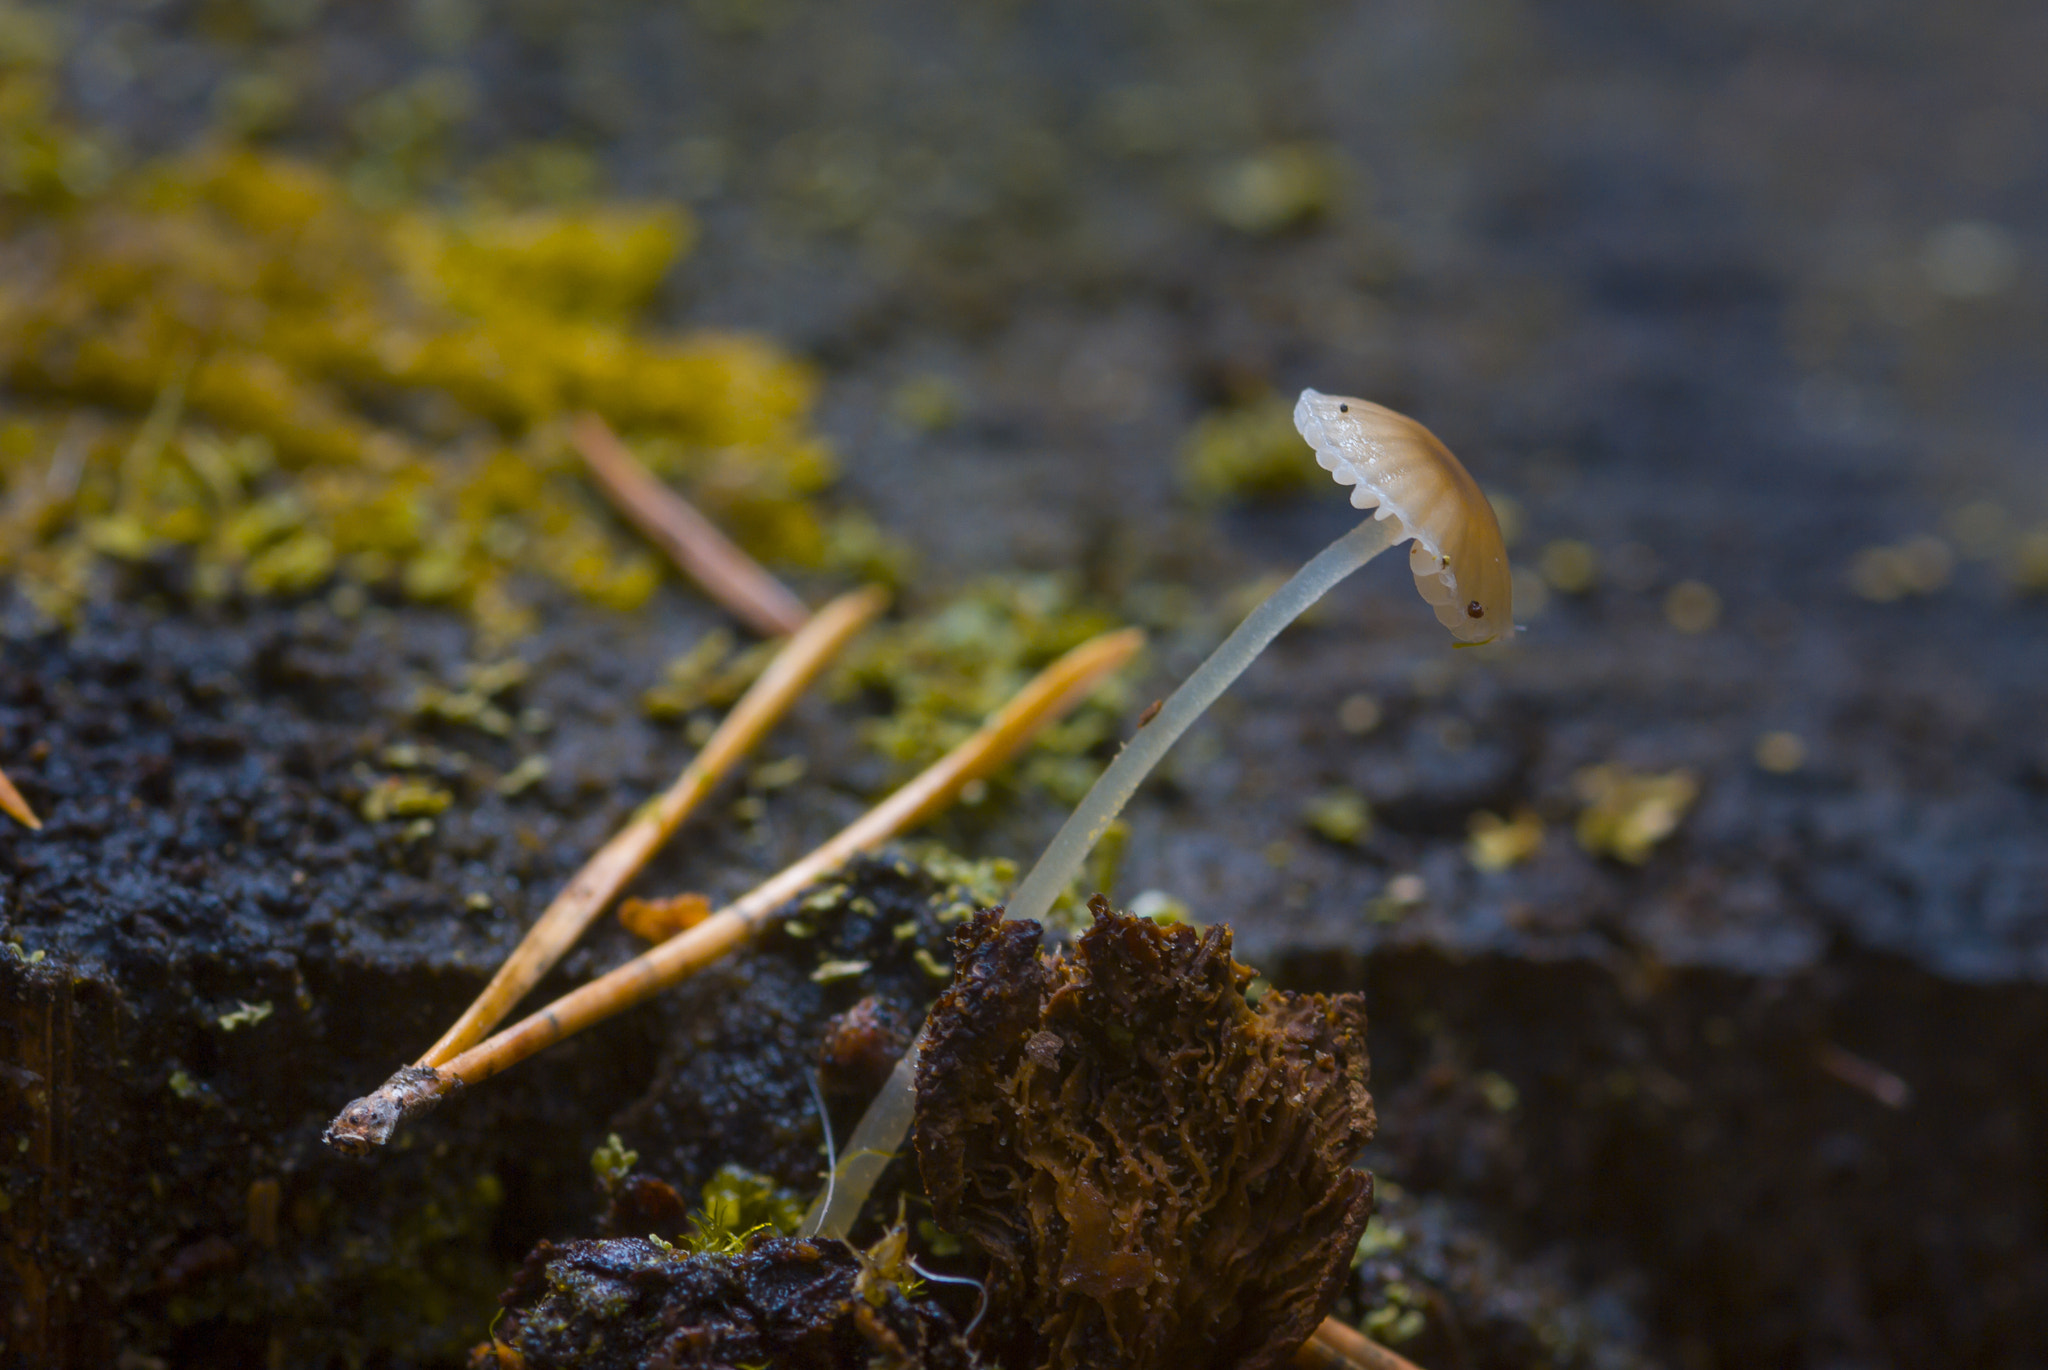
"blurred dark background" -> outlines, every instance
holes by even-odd
[[[1519,643],[1453,656],[1399,574],[1375,566],[1254,673],[1131,816],[1117,898],[1171,897],[1238,928],[1240,954],[1288,985],[1371,990],[1383,1177],[1467,1205],[1475,1227],[1601,1308],[1570,1356],[1688,1365],[2017,1366],[2048,1363],[2048,296],[2048,8],[2036,3],[1187,0],[1183,3],[445,0],[82,0],[63,9],[50,70],[59,104],[126,166],[225,139],[317,161],[370,209],[508,190],[546,203],[609,199],[684,205],[700,237],[659,289],[661,326],[756,331],[821,368],[817,425],[839,452],[838,499],[915,552],[905,601],[929,609],[988,572],[1061,572],[1089,601],[1161,630],[1153,683],[1164,689],[1248,583],[1284,571],[1346,526],[1342,502],[1265,461],[1285,398],[1304,385],[1379,399],[1427,422],[1501,501],[1518,566]],[[1036,796],[948,840],[1026,857],[1058,819],[1054,803]],[[620,628],[629,662],[664,655]],[[550,1228],[495,1236],[514,1256]]]

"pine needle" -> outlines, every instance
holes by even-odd
[[[711,596],[758,633],[771,637],[794,633],[808,617],[804,604],[785,586],[722,533],[696,509],[641,465],[601,417],[586,413],[573,420],[570,431],[572,443],[613,505]]]
[[[1326,1318],[1293,1357],[1292,1363],[1296,1370],[1420,1370],[1412,1362],[1336,1318]]]
[[[724,719],[704,747],[657,802],[645,808],[589,860],[547,908],[477,998],[418,1062],[422,1067],[438,1067],[483,1037],[559,960],[624,885],[666,841],[709,792],[762,739],[838,651],[886,605],[887,594],[871,586],[837,598],[805,623]]]
[[[702,922],[567,995],[485,1041],[433,1067],[404,1067],[378,1091],[347,1106],[324,1134],[329,1145],[348,1154],[364,1154],[386,1142],[400,1121],[429,1109],[453,1089],[483,1081],[552,1044],[635,1005],[718,960],[747,940],[766,917],[857,853],[870,850],[946,807],[966,784],[994,770],[1021,749],[1037,732],[1078,705],[1105,677],[1128,662],[1143,644],[1143,632],[1129,629],[1104,634],[1078,646],[1042,671],[973,735],[815,851]]]

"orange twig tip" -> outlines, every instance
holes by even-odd
[[[1420,1370],[1412,1362],[1336,1318],[1326,1318],[1293,1357],[1292,1363],[1296,1370]]]
[[[0,770],[0,809],[31,830],[39,830],[42,824],[21,794],[4,773]]]

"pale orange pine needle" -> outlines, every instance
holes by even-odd
[[[481,1045],[443,1064],[445,1073],[466,1084],[483,1080],[545,1047],[636,1004],[719,959],[746,939],[761,920],[856,854],[874,848],[946,807],[964,785],[1000,766],[1044,726],[1071,709],[1143,645],[1139,630],[1123,630],[1093,638],[1048,667],[971,737],[822,846],[711,917],[562,998]]]
[[[808,615],[803,603],[785,586],[726,537],[697,510],[640,464],[600,416],[585,413],[574,420],[569,431],[573,444],[614,506],[716,600],[765,637],[795,632]]]
[[[1083,643],[1043,670],[973,735],[815,851],[717,913],[440,1065],[405,1067],[376,1092],[349,1105],[328,1128],[326,1142],[340,1150],[359,1155],[383,1144],[400,1121],[426,1110],[457,1086],[481,1082],[540,1050],[632,1006],[718,960],[744,942],[761,920],[857,853],[870,850],[946,807],[966,784],[1001,766],[1045,726],[1066,714],[1139,650],[1145,637],[1138,629],[1107,633]]]
[[[484,1036],[556,963],[624,885],[667,840],[724,775],[762,739],[844,644],[882,610],[888,600],[884,591],[871,587],[841,596],[820,610],[792,637],[671,786],[654,804],[645,808],[588,861],[548,907],[478,997],[418,1063],[428,1067],[441,1065]]]

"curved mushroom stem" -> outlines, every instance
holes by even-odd
[[[1143,725],[1093,785],[1010,898],[1006,917],[1042,920],[1060,893],[1072,882],[1092,848],[1172,745],[1277,637],[1279,633],[1346,577],[1407,535],[1399,519],[1370,518],[1323,550],[1269,597],[1260,603],[1172,694],[1150,721]]]
[[[1259,604],[1174,692],[1107,767],[1014,892],[1006,908],[1006,917],[1042,920],[1058,894],[1070,884],[1092,848],[1149,773],[1184,732],[1237,679],[1278,634],[1342,580],[1409,534],[1399,519],[1373,517],[1332,543]],[[871,1188],[909,1130],[914,1113],[916,1064],[922,1034],[904,1054],[849,1138],[827,1190],[808,1212],[802,1234],[843,1237],[850,1231]]]

